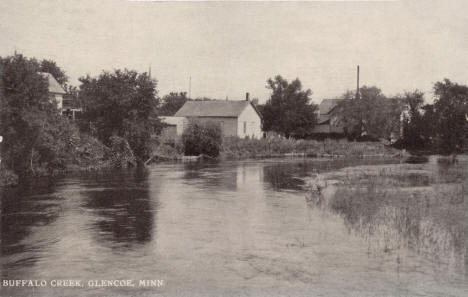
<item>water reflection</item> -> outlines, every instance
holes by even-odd
[[[296,164],[289,164],[287,165],[277,164],[275,165],[265,166],[263,169],[264,182],[268,183],[275,189],[282,190],[299,190],[303,187],[305,183],[302,178],[306,176],[308,172],[306,168],[308,166],[303,166]]]
[[[377,183],[365,169],[359,186],[327,187],[323,192],[330,194],[322,202],[308,205],[304,199],[307,182],[315,175],[337,168],[376,161],[266,160],[257,161],[192,164],[158,164],[148,170],[126,170],[85,177],[71,177],[59,180],[55,186],[35,189],[31,192],[13,193],[7,198],[2,198],[2,232],[1,274],[4,279],[99,279],[103,278],[138,279],[162,278],[167,281],[163,296],[182,296],[261,295],[266,287],[271,295],[306,296],[346,296],[358,288],[363,288],[355,296],[406,296],[425,295],[438,296],[440,291],[452,296],[463,296],[462,291],[466,289],[466,279],[461,279],[467,270],[467,236],[462,195],[466,195],[466,179],[461,190],[460,169],[448,168],[410,171],[405,179],[389,175]],[[153,289],[131,288],[70,290],[50,288],[43,291],[12,288],[1,292],[11,296],[158,295]],[[389,185],[402,185],[398,190],[390,189]],[[28,266],[20,261],[30,261]]]
[[[212,162],[200,163],[187,163],[183,165],[184,173],[183,178],[186,182],[190,183],[192,181],[199,183],[201,182],[204,187],[208,190],[215,190],[220,189],[233,191],[237,191],[237,174],[235,166],[228,170],[224,167],[220,167],[219,164]]]
[[[44,241],[34,246],[30,246],[24,239],[33,233],[35,227],[49,225],[57,219],[61,210],[61,196],[55,192],[55,188],[52,183],[42,180],[47,186],[37,187],[37,184],[23,184],[16,188],[3,189],[1,193],[0,206],[0,252],[0,256],[7,256],[22,252],[28,252],[21,257],[17,257],[13,262],[7,264],[12,265],[32,266],[37,260],[37,254],[45,247],[52,242]]]
[[[113,248],[126,249],[130,249],[133,244],[143,244],[152,240],[155,218],[157,214],[158,200],[151,198],[148,183],[148,172],[144,170],[137,170],[133,172],[117,175],[105,182],[107,187],[103,188],[94,184],[88,185],[84,191],[80,191],[83,196],[82,207],[87,211],[93,213],[90,230],[94,230],[94,237],[97,242],[107,245]],[[102,180],[97,180],[98,185],[104,183]]]

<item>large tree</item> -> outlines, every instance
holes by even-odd
[[[55,61],[45,59],[40,62],[39,67],[39,71],[44,72],[50,73],[56,79],[58,83],[64,87],[65,87],[68,81],[68,77],[64,71],[57,65]]]
[[[158,133],[161,125],[156,116],[156,109],[159,103],[156,88],[157,81],[150,78],[147,73],[140,74],[135,71],[125,69],[112,72],[105,72],[94,78],[88,76],[80,78],[81,83],[80,90],[80,99],[83,105],[83,113],[81,123],[82,128],[94,134],[107,145],[111,145],[113,136],[123,137],[128,142],[138,161],[142,162],[151,155],[150,139],[152,133]]]
[[[165,95],[162,99],[162,105],[160,109],[159,110],[159,114],[165,116],[173,116],[186,102],[188,100],[186,92],[179,92],[181,93],[173,92],[169,93],[171,94]]]
[[[405,104],[407,109],[404,114],[403,123],[403,129],[402,142],[405,147],[411,149],[420,149],[429,148],[432,131],[432,123],[426,121],[430,113],[429,106],[424,106],[424,94],[417,90],[412,92],[406,92],[401,98]]]
[[[448,79],[444,79],[444,81],[435,83],[434,88],[435,99],[434,106],[435,114],[437,118],[437,145],[442,152],[459,152],[468,147],[468,122],[466,118],[468,114],[468,86],[458,84],[452,82]]]
[[[358,99],[352,97],[350,92],[346,92],[343,96],[343,100],[336,109],[336,113],[340,121],[345,128],[348,135],[353,138],[359,138],[365,136],[373,138],[382,138],[389,139],[392,133],[398,133],[400,125],[400,115],[403,109],[403,101],[399,98],[386,98],[382,93],[380,89],[374,86],[370,87],[364,86],[360,90]]]
[[[41,69],[37,60],[27,58],[19,54],[0,59],[0,77],[1,82],[0,95],[0,133],[4,138],[2,156],[3,161],[7,167],[20,175],[27,173],[34,173],[39,168],[49,170],[59,169],[64,166],[64,160],[67,150],[66,146],[72,136],[72,130],[66,121],[61,118],[55,106],[50,100],[48,94],[48,81],[38,73]]]
[[[267,84],[267,88],[271,90],[271,97],[262,108],[263,116],[263,127],[265,131],[274,131],[283,134],[287,137],[291,137],[303,138],[310,134],[316,122],[316,114],[317,106],[310,102],[312,93],[310,89],[303,90],[299,78],[289,82],[278,74],[274,79],[268,79]]]

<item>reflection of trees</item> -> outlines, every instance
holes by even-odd
[[[102,185],[108,187],[104,189],[91,189],[83,193],[85,196],[84,207],[89,209],[95,211],[96,217],[94,224],[98,241],[102,242],[105,240],[112,242],[112,247],[123,247],[128,248],[134,243],[144,243],[150,241],[152,236],[154,216],[156,215],[157,203],[150,195],[147,180],[147,173],[143,171],[136,171],[130,174],[113,175],[111,180],[104,181]]]
[[[219,166],[219,164],[206,162],[202,163],[188,163],[184,165],[184,174],[183,179],[189,182],[194,182],[199,183],[204,189],[209,190],[219,190],[221,189],[234,191],[237,190],[237,175],[236,166],[232,166],[231,168],[227,166]]]
[[[26,241],[24,242],[25,238],[31,234],[34,227],[48,225],[57,219],[61,210],[60,201],[53,196],[54,188],[52,184],[47,187],[39,187],[32,185],[21,185],[16,188],[1,190],[0,203],[0,256],[4,257],[16,254],[25,253],[25,257],[21,257],[21,259],[8,264],[20,266],[33,265],[37,258],[34,256],[41,250],[37,244],[33,250]],[[7,271],[7,269],[2,269],[2,271]]]
[[[304,181],[295,176],[295,168],[291,166],[277,165],[271,166],[265,166],[263,174],[264,182],[268,183],[275,189],[285,189],[300,190],[303,185],[304,185]]]
[[[264,166],[263,169],[263,176],[264,182],[269,183],[273,188],[278,189],[283,189],[300,190],[305,185],[303,178],[307,176],[312,172],[317,170],[317,165],[309,162],[295,162],[293,163],[277,163],[272,165]]]

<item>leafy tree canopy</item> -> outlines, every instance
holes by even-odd
[[[357,138],[365,136],[373,138],[383,138],[388,139],[394,133],[398,133],[400,128],[400,116],[404,106],[403,101],[399,98],[388,98],[384,96],[380,89],[374,86],[370,87],[364,86],[360,89],[359,99],[353,99],[353,93],[348,91],[344,94],[342,98],[347,100],[342,101],[336,109],[336,113],[341,123],[346,128],[346,133],[353,138]]]
[[[160,109],[159,110],[159,114],[165,116],[173,116],[185,103],[188,100],[186,92],[179,92],[181,93],[173,92],[169,93],[171,94],[165,95],[162,99],[162,105]]]
[[[317,106],[310,103],[312,91],[309,89],[303,91],[302,85],[299,79],[289,82],[278,74],[274,79],[268,79],[266,87],[272,91],[270,99],[266,103],[260,110],[262,110],[263,122],[263,128],[267,131],[273,131],[284,134],[287,137],[291,136],[301,138],[305,137],[310,134],[316,122],[316,114]]]
[[[47,59],[40,61],[39,67],[39,71],[44,72],[46,72],[52,74],[59,84],[65,87],[65,86],[68,81],[68,77],[64,71],[59,67],[57,65],[55,61],[51,60],[45,60]]]
[[[136,157],[137,161],[141,162],[151,154],[150,139],[152,133],[159,133],[161,125],[156,115],[156,109],[159,103],[156,89],[157,81],[149,77],[146,73],[140,74],[135,71],[125,69],[112,72],[105,72],[94,78],[88,76],[80,78],[80,99],[83,105],[83,111],[81,123],[81,128],[91,132],[107,145],[110,145],[111,136],[119,136],[127,140]]]
[[[4,136],[3,149],[3,156],[6,166],[20,175],[27,173],[34,173],[36,169],[46,167],[50,171],[63,165],[63,159],[66,152],[66,148],[72,133],[71,129],[61,118],[53,103],[49,100],[47,80],[37,72],[43,71],[36,59],[27,58],[20,54],[17,54],[0,59],[0,135]]]
[[[466,117],[468,114],[468,86],[451,82],[449,79],[444,79],[444,81],[435,83],[434,88],[435,99],[434,106],[435,114],[437,118],[437,126],[438,146],[443,152],[460,151],[468,145],[468,122]]]

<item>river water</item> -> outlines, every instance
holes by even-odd
[[[465,216],[453,218],[448,228],[433,231],[429,241],[412,240],[411,244],[401,245],[396,249],[380,249],[377,243],[382,242],[385,232],[366,232],[373,222],[357,224],[341,212],[315,207],[307,202],[307,180],[316,173],[359,164],[364,161],[267,160],[256,161],[191,164],[158,164],[146,170],[131,170],[63,178],[50,183],[4,191],[1,200],[1,246],[0,263],[2,280],[42,280],[48,283],[45,287],[1,286],[0,296],[468,296],[467,231],[464,224]],[[100,280],[132,280],[134,287],[98,287]],[[81,287],[52,287],[52,280],[81,280]],[[139,280],[161,280],[147,285],[139,285]],[[429,218],[433,224],[442,228],[438,217]],[[406,236],[404,230],[396,230],[402,239]],[[466,203],[459,203],[456,207],[466,208]]]

